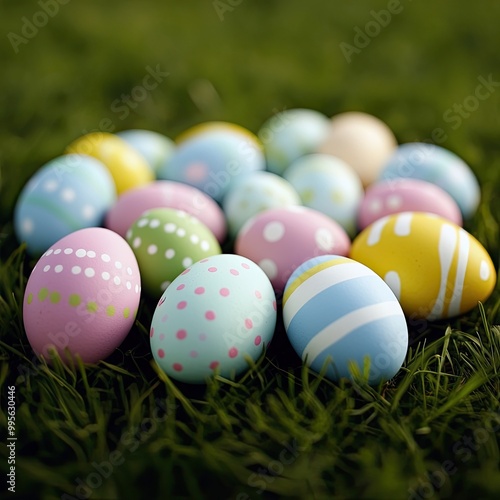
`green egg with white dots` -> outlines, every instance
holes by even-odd
[[[126,238],[134,253],[138,262],[141,274],[143,288],[152,297],[159,298],[172,281],[187,268],[201,259],[222,253],[221,248],[216,238],[209,228],[193,216],[183,211],[169,208],[157,208],[145,212],[134,222],[127,232]]]

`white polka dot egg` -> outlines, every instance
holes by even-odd
[[[168,375],[177,380],[190,383],[203,383],[216,372],[222,376],[231,378],[249,369],[246,355],[255,360],[261,355],[263,349],[272,339],[276,322],[276,301],[272,286],[264,272],[253,262],[243,257],[231,254],[222,254],[203,259],[190,267],[177,277],[163,294],[154,312],[150,333],[151,349],[158,366]]]
[[[87,228],[72,233],[58,241],[44,253],[30,275],[24,295],[23,312],[24,325],[29,342],[36,354],[50,358],[49,348],[55,348],[63,360],[67,359],[64,350],[68,349],[71,355],[79,355],[84,362],[93,363],[106,358],[120,345],[132,327],[139,303],[141,287],[138,265],[131,249],[119,235],[105,228]]]
[[[289,277],[296,268],[310,258],[326,254],[347,255],[350,247],[350,240],[344,229],[336,222],[325,214],[310,208],[299,206],[292,206],[266,210],[249,219],[240,231],[235,243],[235,250],[237,254],[242,255],[256,262],[265,272],[271,281],[276,292],[281,294]]]

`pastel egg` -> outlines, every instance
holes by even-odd
[[[22,190],[16,203],[14,214],[14,228],[18,240],[26,243],[28,252],[34,256],[39,256],[59,239],[74,231],[88,227],[101,225],[105,214],[115,201],[116,192],[113,180],[104,165],[90,156],[71,154],[53,159],[36,172]]]
[[[365,187],[377,180],[382,169],[396,148],[397,142],[393,133],[387,125],[379,119],[372,115],[360,112],[346,112],[333,116],[325,141],[318,147],[317,152],[333,155],[345,161],[358,173]]]
[[[350,247],[350,239],[341,226],[329,217],[315,210],[299,206],[293,206],[266,210],[252,217],[241,229],[235,242],[235,252],[248,258],[257,263],[264,271],[271,281],[276,292],[281,294],[289,277],[295,269],[308,259],[321,255],[330,254],[347,255]]]
[[[264,146],[268,171],[281,175],[292,162],[304,155],[315,152],[318,147],[325,139],[329,125],[329,119],[323,114],[315,110],[298,108],[280,112],[274,115],[265,122],[259,130],[258,135]]]
[[[256,136],[244,128],[233,124],[222,122],[209,122],[192,128],[184,133],[178,140],[178,146],[171,158],[164,163],[158,171],[158,178],[182,182],[196,187],[216,200],[221,202],[231,183],[246,173],[266,168],[262,147]]]
[[[433,144],[421,143],[407,143],[399,146],[393,155],[389,158],[379,176],[380,180],[393,180],[399,178],[414,178],[434,183],[448,193],[458,205],[464,218],[471,217],[476,211],[480,201],[480,186],[472,170],[460,157],[444,148]]]
[[[144,158],[155,175],[160,166],[171,157],[176,147],[174,141],[163,135],[154,131],[138,129],[132,129],[115,133],[116,135],[125,141],[133,148]]]
[[[191,383],[203,383],[215,373],[227,378],[232,378],[248,369],[247,356],[255,361],[262,353],[264,347],[272,340],[276,322],[276,300],[271,284],[262,270],[253,262],[243,257],[230,254],[224,254],[203,259],[188,268],[172,282],[171,286],[164,292],[154,312],[150,334],[151,348],[156,363],[167,375],[179,381]]]
[[[227,231],[224,213],[217,203],[210,197],[201,191],[189,185],[173,181],[155,181],[146,185],[130,189],[119,197],[115,205],[108,211],[105,221],[105,226],[124,237],[127,231],[143,212],[155,208],[171,208],[184,211],[197,218],[208,227],[220,242],[224,241]]]
[[[290,183],[278,175],[260,170],[244,176],[241,180],[232,184],[223,201],[223,209],[227,219],[230,232],[232,236],[235,236],[247,220],[258,213],[271,208],[295,205],[300,205],[301,201],[299,195]]]
[[[124,140],[117,136],[112,134],[99,132],[94,132],[85,135],[72,142],[67,148],[67,153],[77,153],[89,155],[101,161],[108,169],[115,182],[117,193],[120,194],[133,187],[139,186],[148,183],[154,179],[154,175],[146,160],[133,148],[127,144]]]
[[[350,257],[368,266],[386,281],[400,301],[404,311],[409,317],[433,320],[453,317],[464,313],[475,307],[479,301],[485,301],[493,291],[496,281],[496,272],[490,257],[480,242],[462,228],[443,218],[433,214],[414,212],[405,212],[400,214],[391,215],[381,218],[362,231],[354,241],[351,248]]]
[[[357,173],[345,162],[330,155],[322,154],[310,154],[296,160],[284,171],[284,177],[297,190],[304,205],[319,211],[331,217],[343,227],[349,235],[353,235],[356,231],[356,221],[358,209],[364,194],[363,186]]]
[[[353,260],[338,256],[320,256],[307,261],[297,268],[287,282],[283,299],[283,319],[288,338],[297,353],[307,365],[317,372],[321,372],[326,364],[326,376],[335,382],[342,378],[352,378],[351,369],[353,363],[362,375],[367,358],[371,361],[367,381],[373,385],[392,378],[402,366],[408,346],[408,333],[406,319],[399,303],[391,290],[381,278],[367,267]]]
[[[28,280],[23,300],[23,320],[29,343],[37,355],[50,358],[50,348],[55,349],[64,361],[69,361],[64,349],[68,349],[71,356],[79,355],[84,363],[94,363],[107,357],[122,343],[133,325],[140,299],[141,284],[138,264],[131,249],[119,235],[105,228],[87,228],[72,233],[55,243],[39,259]]]
[[[127,232],[126,238],[133,250],[139,265],[144,289],[153,297],[159,297],[176,277],[195,262],[209,256],[221,253],[221,249],[215,237],[207,227],[196,218],[183,211],[166,208],[157,208],[145,212],[135,221]]]
[[[462,226],[462,217],[461,212],[456,202],[446,191],[431,183],[415,179],[409,179],[400,178],[395,180],[382,181],[370,186],[367,190],[359,208],[358,219],[358,227],[362,229],[379,219],[387,215],[409,211],[416,211],[433,213],[451,221],[458,225]]]

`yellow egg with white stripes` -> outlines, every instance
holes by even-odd
[[[350,253],[350,257],[364,264],[373,270],[385,280],[399,300],[406,315],[412,318],[434,320],[448,318],[460,315],[474,308],[479,301],[483,302],[491,295],[496,283],[496,272],[489,254],[477,239],[456,224],[433,214],[416,212],[406,212],[387,216],[378,220],[363,230],[353,242]]]

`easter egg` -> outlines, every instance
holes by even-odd
[[[247,175],[237,182],[233,183],[223,200],[223,209],[227,219],[230,232],[232,236],[235,236],[247,220],[254,215],[267,209],[301,204],[300,197],[290,183],[281,177],[270,172],[261,171],[257,171]]]
[[[327,255],[310,259],[296,269],[287,282],[283,299],[283,318],[287,335],[295,351],[310,368],[317,372],[321,372],[326,363],[326,376],[335,382],[342,378],[351,378],[350,366],[354,363],[362,374],[366,359],[371,360],[367,379],[372,385],[392,378],[402,366],[408,346],[408,333],[406,319],[399,303],[391,290],[381,278],[367,267],[348,258]]]
[[[223,254],[203,259],[188,268],[172,282],[171,286],[164,292],[154,312],[150,334],[151,348],[156,363],[167,375],[179,381],[191,383],[203,383],[216,372],[227,378],[232,378],[250,368],[245,356],[255,361],[262,353],[263,349],[272,339],[276,322],[276,300],[271,284],[262,270],[253,262],[243,257],[230,254]]]
[[[350,239],[341,226],[329,217],[315,210],[299,206],[286,207],[270,209],[260,213],[251,218],[241,229],[235,242],[235,252],[248,258],[257,263],[266,273],[278,294],[281,294],[288,279],[294,270],[305,261],[316,256],[330,254],[347,255],[350,247]]]
[[[476,211],[480,201],[480,187],[476,178],[470,167],[458,156],[450,151],[437,145],[424,143],[407,143],[399,146],[387,161],[379,176],[380,180],[393,180],[399,178],[414,178],[434,183],[448,193],[458,205],[464,218],[471,217]]]
[[[35,353],[49,358],[49,348],[54,348],[64,361],[68,361],[65,349],[73,356],[79,355],[84,363],[94,363],[107,357],[122,343],[133,325],[140,299],[141,283],[137,262],[128,244],[117,234],[105,228],[85,228],[65,236],[49,248],[40,258],[28,279],[23,302],[23,319],[28,340]]]
[[[377,180],[381,170],[395,150],[397,143],[395,136],[386,124],[374,116],[360,112],[345,112],[337,115],[332,118],[326,137],[322,144],[318,147],[317,152],[332,155],[346,161],[359,175],[365,187]]]
[[[157,208],[145,212],[135,221],[127,232],[126,238],[133,250],[138,262],[144,289],[153,297],[159,297],[162,293],[179,274],[195,262],[209,256],[221,253],[221,249],[215,237],[207,227],[197,219],[184,211],[166,208]]]
[[[354,241],[351,248],[350,257],[368,266],[386,281],[400,302],[407,317],[433,320],[454,317],[470,310],[477,305],[478,301],[485,301],[493,291],[496,281],[496,272],[490,257],[481,243],[465,230],[453,223],[433,214],[414,212],[406,212],[380,218],[362,231]]]
[[[259,130],[258,135],[264,146],[268,171],[281,175],[292,162],[304,155],[315,152],[317,148],[325,139],[329,125],[329,119],[321,113],[315,110],[298,108],[280,112],[274,115],[265,122]]]
[[[356,231],[356,224],[357,212],[364,193],[363,186],[357,173],[347,164],[343,161],[330,155],[320,154],[309,154],[293,162],[284,172],[284,176],[299,193],[303,205],[319,211],[331,217],[343,227],[349,235],[353,235]]]
[[[115,201],[116,193],[114,182],[104,165],[90,156],[71,154],[58,157],[50,161],[35,173],[20,193],[14,210],[14,226],[16,235],[19,241],[26,242],[28,252],[34,256],[39,256],[58,240],[76,230],[101,225],[105,214]]]
[[[182,182],[196,187],[216,200],[221,202],[231,183],[246,173],[266,168],[262,147],[256,136],[244,128],[233,124],[222,122],[209,122],[192,128],[184,133],[178,140],[177,148],[171,157],[158,170],[158,178]]]
[[[131,189],[121,195],[113,206],[108,212],[105,219],[105,226],[125,237],[127,231],[143,212],[155,208],[172,208],[184,211],[196,217],[208,227],[220,242],[224,241],[227,231],[224,213],[217,203],[210,197],[201,191],[189,185],[173,181],[164,181],[160,180]]]
[[[95,132],[84,135],[72,142],[67,148],[67,153],[77,153],[89,155],[101,161],[108,169],[115,182],[117,193],[120,194],[133,187],[146,184],[154,179],[154,175],[146,160],[133,148],[127,144],[124,140],[117,136],[112,134],[99,132]]]
[[[169,138],[159,133],[150,130],[132,129],[119,132],[115,134],[126,142],[140,154],[144,158],[155,175],[160,166],[171,157],[175,148],[175,143]]]
[[[379,182],[368,187],[359,208],[358,219],[358,227],[362,229],[379,219],[387,215],[409,211],[416,211],[433,213],[451,221],[458,225],[462,226],[462,217],[461,212],[456,202],[446,191],[431,183],[415,179],[400,178],[392,180]]]

